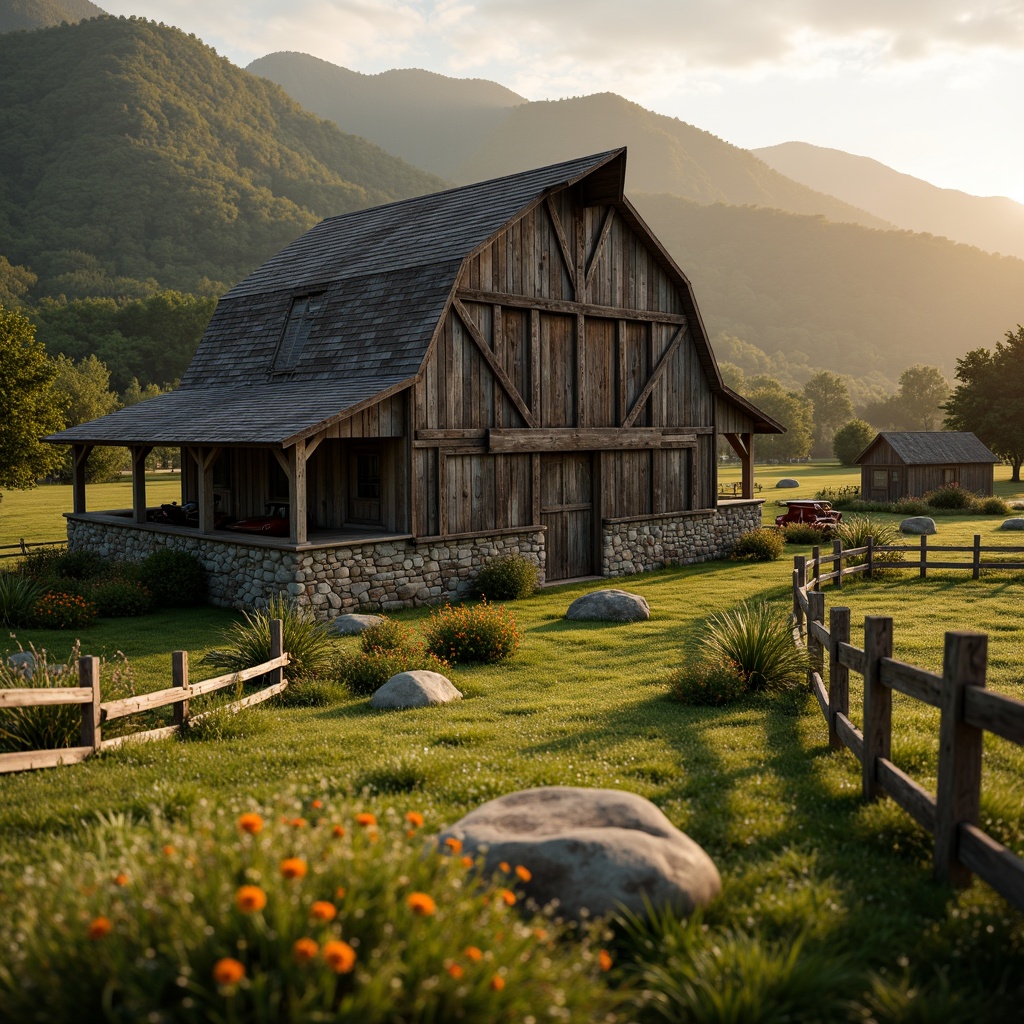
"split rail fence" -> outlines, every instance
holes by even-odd
[[[214,710],[190,717],[189,704],[190,699],[267,675],[271,677],[270,684],[252,695],[229,703],[215,711],[237,710],[265,701],[286,689],[288,684],[283,671],[289,663],[289,656],[283,649],[283,623],[277,618],[270,623],[271,660],[246,669],[195,682],[189,680],[188,651],[172,652],[172,687],[149,693],[108,702],[100,702],[99,657],[83,656],[78,661],[79,687],[36,687],[0,689],[0,708],[9,708],[73,704],[81,705],[82,720],[80,746],[0,754],[0,774],[78,763],[98,752],[127,743],[162,739],[179,733],[191,723],[199,722]],[[103,740],[101,734],[103,724],[134,714],[152,710],[173,704],[173,725],[132,733]]]
[[[983,734],[987,731],[1024,746],[1024,702],[985,689],[988,637],[980,632],[946,632],[942,673],[934,673],[893,658],[893,618],[869,615],[864,621],[864,647],[851,644],[851,609],[833,606],[825,625],[825,593],[819,589],[822,582],[832,579],[834,589],[842,586],[843,576],[871,572],[873,545],[869,542],[866,547],[794,559],[793,582],[794,639],[809,652],[809,681],[827,723],[832,748],[847,748],[861,761],[863,797],[871,802],[886,794],[935,837],[933,865],[936,877],[966,887],[974,872],[1017,907],[1024,910],[1024,861],[978,827],[981,791]],[[940,709],[937,793],[933,796],[891,761],[892,690]],[[863,676],[862,730],[850,720],[849,671]],[[865,556],[866,562],[843,568],[843,557]],[[834,566],[828,573],[820,570],[827,561]]]
[[[17,544],[0,546],[0,559],[9,558],[19,558],[29,555],[33,549],[55,548],[67,546],[67,539],[41,542],[26,542],[23,537]]]

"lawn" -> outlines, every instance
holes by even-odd
[[[850,753],[829,750],[825,723],[809,694],[783,698],[752,697],[725,708],[690,708],[668,700],[665,678],[708,616],[743,599],[765,599],[789,607],[789,563],[712,563],[645,574],[623,581],[652,605],[650,622],[620,626],[568,622],[562,616],[570,600],[596,584],[554,587],[511,605],[526,634],[521,652],[506,665],[455,669],[451,676],[467,698],[450,706],[398,713],[376,713],[361,699],[326,708],[263,708],[257,713],[270,728],[244,738],[131,746],[78,766],[0,778],[0,881],[18,876],[93,833],[98,815],[142,823],[154,810],[182,822],[210,807],[268,809],[314,797],[351,812],[422,811],[428,830],[442,828],[486,800],[520,788],[559,784],[628,789],[650,799],[709,852],[722,871],[725,891],[705,917],[710,942],[728,943],[747,935],[761,950],[786,949],[802,939],[803,956],[823,956],[853,971],[844,997],[863,1008],[859,1020],[1016,1020],[1024,990],[1024,918],[980,882],[960,894],[930,879],[930,837],[889,801],[867,806],[860,799],[860,765]],[[1018,580],[993,576],[976,582],[963,578],[866,582],[844,587],[840,599],[854,609],[854,636],[864,613],[893,614],[897,656],[933,668],[940,664],[943,630],[973,626],[991,633],[991,686],[1024,698]],[[218,640],[232,613],[207,609],[101,623],[81,636],[85,653],[124,651],[135,668],[139,690],[168,684],[170,649],[188,648],[193,666]],[[986,747],[982,824],[1002,841],[1024,854],[1024,755],[996,741]],[[938,725],[931,710],[895,696],[894,760],[932,788]],[[69,640],[61,634],[25,631],[17,637],[62,652]],[[964,520],[948,530],[967,535],[982,527]],[[808,1005],[794,1020],[824,1020]],[[427,614],[417,610],[398,617],[413,625]],[[339,651],[354,649],[354,640],[338,640]]]

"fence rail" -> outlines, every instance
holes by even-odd
[[[98,751],[117,747],[129,742],[152,741],[180,733],[182,729],[214,712],[190,715],[189,702],[192,698],[266,675],[272,676],[270,684],[257,692],[215,710],[238,710],[264,701],[287,689],[288,683],[283,671],[291,659],[283,649],[283,623],[276,618],[270,622],[271,659],[250,668],[193,683],[189,679],[187,651],[172,652],[172,686],[152,693],[106,702],[100,700],[99,659],[93,656],[80,657],[78,661],[79,686],[58,688],[35,687],[0,689],[0,708],[76,704],[81,706],[82,718],[80,746],[57,749],[0,754],[0,774],[81,762]],[[106,722],[173,704],[174,724],[102,740],[102,727]]]
[[[820,574],[821,562],[832,559],[840,565],[834,577],[838,590],[843,574],[870,571],[872,548],[870,540],[865,548],[821,557],[815,552],[810,579],[806,557],[796,556],[793,573],[794,638],[808,649],[809,681],[828,726],[830,746],[849,749],[862,764],[862,794],[868,801],[888,796],[935,837],[933,865],[936,876],[960,887],[969,884],[973,871],[1018,908],[1024,909],[1024,860],[978,828],[981,791],[983,733],[987,731],[1024,746],[1024,702],[985,689],[988,637],[983,633],[955,631],[946,632],[942,673],[934,673],[893,658],[893,619],[872,615],[864,619],[864,648],[851,645],[850,608],[832,607],[825,626],[825,594],[816,588],[830,574]],[[933,796],[891,761],[892,689],[940,710],[937,793]],[[863,676],[863,727],[858,729],[850,719],[849,671]],[[867,554],[867,561],[861,566],[842,568],[843,556]],[[977,537],[972,552],[980,550]]]
[[[28,542],[23,538],[16,544],[0,546],[0,559],[24,557],[31,553],[32,548],[53,548],[67,545],[66,539],[60,539],[52,541]]]

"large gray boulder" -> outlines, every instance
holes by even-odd
[[[782,478],[775,484],[776,488],[796,488],[800,486],[799,481],[793,478]]]
[[[571,603],[566,613],[566,618],[573,620],[591,620],[621,622],[630,622],[647,620],[651,616],[647,601],[642,596],[612,588],[592,592],[578,598]]]
[[[1019,530],[1024,530],[1024,518],[1017,517],[1004,520],[999,529],[1008,531]]]
[[[675,827],[655,805],[636,794],[617,790],[554,786],[515,792],[490,801],[473,810],[438,838],[442,850],[448,837],[460,839],[464,855],[482,857],[485,876],[499,870],[502,861],[512,868],[521,865],[530,872],[530,879],[522,888],[541,906],[558,900],[558,914],[578,920],[586,909],[591,915],[604,915],[624,907],[639,915],[646,915],[647,906],[684,915],[708,903],[720,892],[721,880],[715,864],[699,845]]]
[[[333,635],[356,635],[371,627],[379,624],[384,621],[383,617],[371,614],[361,614],[351,613],[336,617],[328,628],[328,632]]]
[[[901,522],[899,528],[900,532],[919,535],[931,535],[936,533],[936,525],[933,519],[925,516],[919,516],[906,519]]]
[[[395,674],[373,694],[370,703],[376,709],[397,709],[416,708],[447,703],[461,698],[462,694],[447,678],[439,673],[427,670],[416,670]]]

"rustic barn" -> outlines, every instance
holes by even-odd
[[[857,459],[862,471],[862,496],[864,500],[890,502],[905,497],[919,497],[939,487],[954,485],[981,496],[992,496],[994,464],[1001,461],[971,432],[924,431],[906,432],[880,432]]]
[[[740,533],[760,525],[760,502],[753,498],[753,436],[783,429],[723,384],[689,283],[623,194],[626,150],[618,150],[322,221],[224,295],[178,390],[50,437],[74,445],[76,472],[69,544],[134,559],[162,545],[193,550],[211,568],[215,600],[247,605],[285,588],[325,616],[369,604],[392,608],[463,593],[483,561],[509,551],[537,560],[547,581],[613,575],[723,556]],[[154,523],[146,505],[144,459],[153,446],[182,447],[182,501],[198,504],[194,525]],[[93,445],[126,445],[133,451],[134,508],[88,511],[83,468]],[[289,536],[277,538],[233,534],[223,521],[258,515],[271,500],[289,505]],[[715,452],[718,436],[726,437],[743,460],[743,498],[718,501]]]

